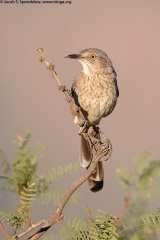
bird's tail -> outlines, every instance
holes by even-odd
[[[89,186],[91,191],[96,192],[102,189],[103,188],[103,184],[104,172],[102,162],[98,162],[97,166],[96,167],[95,172],[90,176],[88,180]],[[81,135],[81,139],[80,160],[80,165],[83,167],[88,168],[91,162],[92,158],[92,156],[90,146],[87,140],[82,136]]]

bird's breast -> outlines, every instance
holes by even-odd
[[[98,124],[101,119],[102,118],[110,114],[113,110],[115,106],[117,98],[116,95],[116,90],[115,88],[113,79],[106,79],[99,77],[97,78],[84,78],[81,82],[80,80],[79,85],[76,90],[78,97],[78,101],[81,107],[87,112],[88,116],[87,115],[88,121],[92,124]]]

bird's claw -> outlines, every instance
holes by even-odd
[[[102,145],[105,146],[105,147],[108,151],[106,155],[105,161],[106,161],[111,157],[112,151],[112,146],[110,141],[107,137],[106,140]]]
[[[81,133],[86,133],[88,130],[88,121],[86,119],[83,124],[80,128],[79,131],[79,135],[83,134]]]

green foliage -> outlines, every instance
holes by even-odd
[[[10,236],[12,237],[6,238],[4,239],[3,237],[3,240],[16,240],[18,239],[14,236]]]
[[[60,201],[64,195],[66,190],[65,188],[61,187],[57,187],[57,184],[58,180],[65,176],[67,176],[75,173],[78,171],[79,167],[77,163],[73,163],[75,164],[70,163],[69,165],[65,166],[60,166],[56,168],[53,168],[47,172],[44,176],[40,176],[38,180],[37,189],[38,192],[40,196],[39,201],[40,201],[42,205],[48,205],[52,202],[53,206],[57,206]],[[68,203],[70,204],[74,203],[78,203],[77,202],[79,198],[80,197],[78,193],[74,193],[71,197]]]
[[[68,229],[71,229],[72,230],[72,234],[75,240],[76,239],[81,239],[78,237],[82,237],[81,238],[88,235],[89,233],[90,226],[89,228],[89,226],[85,221],[77,219],[78,218],[73,218],[71,215],[68,220]]]
[[[40,201],[42,205],[47,205],[52,204],[53,206],[57,206],[61,200],[64,195],[66,191],[66,189],[62,187],[57,187],[53,185],[52,188],[48,189],[48,192],[46,192],[40,195],[40,198],[38,200]],[[68,202],[69,205],[76,204],[78,201],[80,197],[79,193],[74,193],[70,198]]]
[[[109,239],[114,240],[140,240],[153,240],[157,239],[157,231],[160,227],[160,209],[154,214],[148,211],[149,205],[153,199],[160,194],[160,160],[155,161],[149,153],[145,152],[140,152],[133,161],[133,169],[130,170],[126,167],[117,170],[117,175],[120,182],[125,191],[126,191],[125,202],[121,216],[118,218],[108,213],[99,210],[99,215],[93,220],[84,221],[70,216],[68,220],[68,227],[60,230],[59,234],[52,236],[43,238],[43,240],[69,240],[73,239],[78,240],[105,240]],[[15,210],[11,212],[0,211],[0,222],[7,222],[12,228],[12,235],[6,239],[13,240],[17,239],[15,236],[17,231],[22,232],[30,220],[33,201],[37,195],[43,205],[47,205],[51,203],[55,206],[57,206],[65,193],[65,188],[56,186],[58,181],[65,177],[77,172],[79,167],[78,163],[72,164],[65,166],[54,167],[45,174],[41,175],[38,175],[37,170],[38,160],[44,155],[44,146],[39,143],[32,146],[29,145],[30,133],[26,132],[24,137],[17,135],[16,148],[16,160],[11,164],[9,163],[3,151],[0,151],[0,176],[1,182],[0,189],[6,190],[10,190],[20,195],[20,203],[15,206]],[[76,203],[79,199],[79,194],[75,193],[70,199],[70,203]],[[33,182],[36,184],[28,184]]]
[[[29,184],[29,182],[27,187],[23,187],[23,189],[20,194],[20,203],[16,205],[15,210],[14,212],[8,212],[0,211],[0,218],[1,222],[2,222],[6,221],[11,227],[12,225],[13,234],[12,238],[16,233],[18,229],[19,230],[25,227],[26,223],[30,216],[32,208],[32,203],[35,198],[36,194],[36,192],[35,183]]]
[[[155,214],[149,212],[145,213],[154,198],[159,195],[160,191],[160,160],[155,161],[152,156],[148,153],[144,151],[144,152],[139,153],[133,161],[133,167],[132,171],[127,168],[118,169],[117,172],[118,178],[121,184],[126,191],[125,204],[125,212],[122,217],[118,226],[118,229],[120,233],[120,240],[130,239],[133,240],[141,239],[150,240],[155,240],[157,237],[156,229],[160,227],[159,223],[160,219],[159,211]]]
[[[4,174],[8,173],[10,170],[10,166],[9,162],[8,162],[6,157],[3,151],[1,149],[0,152],[0,169],[5,169],[3,170]],[[4,178],[2,177],[6,178],[6,176],[5,175],[1,175],[1,178]]]
[[[159,195],[160,191],[160,183],[159,179],[160,175],[160,161],[154,161],[153,157],[149,153],[145,152],[140,152],[137,156],[133,161],[133,167],[132,171],[127,168],[117,169],[118,178],[121,184],[126,191],[125,204],[122,215],[119,219],[109,214],[107,215],[104,211],[104,220],[101,215],[100,218],[96,217],[95,221],[84,222],[75,218],[73,220],[70,216],[69,222],[69,226],[72,230],[74,239],[79,240],[84,239],[89,240],[112,239],[127,240],[125,239],[136,240],[153,240],[157,239],[157,231],[160,227],[160,210],[155,214],[145,211],[148,209],[149,205],[155,196]]]
[[[133,170],[129,170],[129,169],[125,167],[121,169],[117,169],[117,175],[119,180],[123,187],[127,190],[131,189],[138,190],[143,190],[148,189],[148,188],[153,182],[152,180],[158,177],[160,177],[160,170],[159,172],[160,166],[160,162],[159,160],[155,161],[152,156],[152,155],[148,153],[145,151],[141,152],[140,152],[133,161]]]
[[[156,239],[156,234],[155,230],[159,230],[160,226],[160,214],[158,211],[156,214],[150,213],[152,212],[148,212],[143,216],[142,216],[138,219],[131,225],[123,223],[122,224],[120,233],[119,231],[120,238],[118,239],[122,240],[126,239],[126,236],[130,237],[131,240],[141,239],[144,240]]]
[[[53,167],[52,169],[48,171],[48,173],[44,174],[46,175],[40,177],[39,179],[39,183],[38,188],[39,186],[40,185],[45,187],[45,188],[44,190],[43,188],[43,193],[45,190],[47,191],[48,189],[45,189],[49,186],[53,183],[57,182],[59,179],[59,178],[76,173],[79,168],[78,164],[76,163],[72,164],[71,162],[69,165],[65,166],[59,166],[56,168]],[[41,192],[41,188],[39,188],[39,192]]]
[[[35,197],[35,188],[36,190],[36,194],[43,204],[46,205],[53,202],[53,205],[57,205],[60,201],[63,195],[64,195],[65,189],[61,187],[57,187],[57,181],[63,177],[76,173],[79,167],[77,163],[73,164],[69,164],[66,166],[60,166],[57,168],[53,168],[43,175],[38,175],[37,171],[38,161],[43,155],[45,150],[44,146],[40,143],[30,146],[29,141],[31,136],[30,132],[26,131],[24,137],[17,135],[17,139],[14,143],[16,147],[16,158],[13,163],[9,163],[5,155],[1,149],[0,152],[0,177],[1,181],[0,185],[0,189],[15,192],[20,196],[20,204],[17,204],[14,212],[10,212],[0,211],[0,218],[2,222],[6,222],[12,227],[13,233],[8,239],[16,239],[14,235],[18,229],[22,231],[30,217],[31,210],[32,206],[32,202]],[[71,204],[76,203],[79,198],[79,194],[75,192],[72,196],[69,202]],[[34,182],[36,185],[29,184]],[[62,231],[65,235],[64,230]]]
[[[26,131],[24,137],[17,135],[17,141],[13,141],[17,148],[16,151],[16,159],[11,165],[7,160],[5,155],[1,149],[0,154],[0,166],[2,166],[1,171],[3,171],[3,174],[0,174],[0,179],[4,181],[0,184],[0,189],[13,191],[19,194],[23,188],[23,187],[27,187],[27,182],[35,182],[37,187],[37,195],[41,197],[39,199],[43,205],[47,205],[51,203],[55,206],[59,202],[61,198],[65,193],[65,189],[61,187],[57,187],[58,180],[65,176],[67,176],[75,173],[78,171],[79,167],[78,163],[71,163],[65,166],[60,166],[56,168],[53,168],[43,175],[38,175],[37,170],[38,160],[43,157],[44,152],[45,148],[40,142],[32,146],[29,145],[29,141],[31,136],[30,132]],[[70,199],[70,203],[76,203],[79,198],[79,194],[75,193]]]
[[[19,193],[21,191],[22,187],[26,186],[27,182],[34,182],[36,181],[37,167],[37,160],[43,155],[44,149],[43,144],[42,146],[39,142],[36,146],[31,147],[27,145],[30,137],[30,133],[28,132],[22,140],[22,141],[15,142],[18,147],[16,151],[17,155],[17,159],[13,162],[13,173],[9,180],[10,182],[14,184],[17,193]]]
[[[68,226],[73,232],[73,238],[76,240],[84,240],[82,239],[91,240],[99,240],[97,239],[105,240],[109,239],[113,240],[117,240],[119,236],[118,235],[116,228],[116,222],[117,218],[114,216],[101,210],[99,210],[97,211],[101,214],[95,217],[97,218],[94,221],[88,220],[88,223],[85,222],[81,220],[77,220],[76,218],[72,218],[70,215],[68,222]]]
[[[5,166],[4,173],[7,175],[0,175],[0,179],[1,177],[4,181],[5,180],[3,184],[1,184],[0,188],[4,190],[10,190],[20,194],[21,190],[22,191],[23,187],[27,187],[27,183],[30,182],[36,182],[37,166],[37,162],[39,158],[43,155],[44,151],[44,147],[43,145],[39,143],[34,146],[28,146],[28,144],[30,137],[30,132],[26,131],[24,138],[19,135],[18,134],[17,139],[19,140],[14,142],[17,147],[16,152],[16,160],[11,164],[10,165],[4,156],[4,153],[1,152],[0,162]]]

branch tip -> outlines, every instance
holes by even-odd
[[[43,47],[38,47],[40,48],[35,49],[42,54],[43,54]]]

